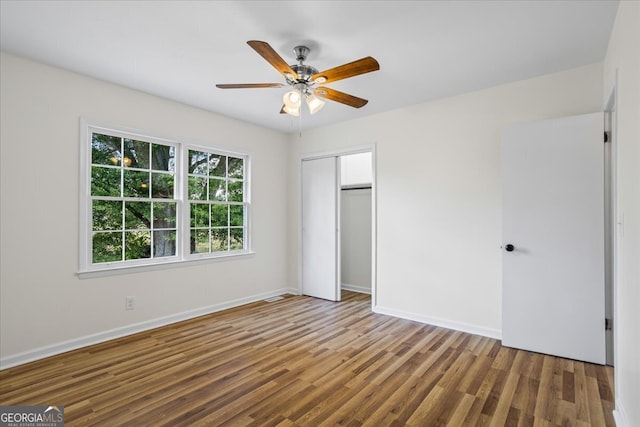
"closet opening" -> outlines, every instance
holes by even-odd
[[[340,259],[341,271],[340,280],[341,290],[371,294],[372,283],[372,161],[370,152],[340,156],[340,170],[341,174],[340,185]]]

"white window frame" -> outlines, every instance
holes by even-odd
[[[183,234],[183,239],[182,243],[186,259],[201,259],[225,257],[244,254],[251,251],[250,214],[251,210],[250,195],[250,163],[250,159],[249,155],[241,153],[209,147],[194,145],[185,145],[183,152],[184,183],[183,188],[184,197],[182,202],[187,206],[184,210],[185,213],[190,213],[190,208],[191,202],[188,198],[188,154],[190,150],[207,152],[211,154],[221,155],[229,157],[241,158],[244,160],[243,183],[243,189],[244,201],[230,204],[237,204],[241,203],[244,207],[244,241],[242,250],[231,250],[223,252],[195,253],[190,253],[190,215],[185,215],[183,219],[183,227],[187,232]]]
[[[132,270],[150,270],[166,268],[172,266],[182,266],[186,263],[219,261],[233,257],[252,255],[251,236],[251,172],[251,159],[249,154],[200,145],[184,143],[160,137],[152,136],[148,133],[81,118],[80,123],[79,231],[79,267],[78,276],[82,278],[132,272]],[[175,146],[175,185],[176,216],[176,252],[174,256],[99,263],[93,263],[92,222],[91,170],[92,164],[92,136],[93,132],[166,145]],[[190,254],[190,204],[188,198],[188,150],[195,150],[244,159],[243,187],[244,223],[244,240],[243,249],[194,254]]]

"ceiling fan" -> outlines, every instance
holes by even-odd
[[[379,63],[370,56],[342,65],[320,72],[315,68],[304,63],[310,51],[307,46],[296,46],[293,50],[298,64],[288,65],[269,44],[263,41],[251,40],[246,43],[251,47],[276,69],[285,79],[287,84],[293,88],[283,96],[283,105],[279,113],[285,113],[299,117],[302,100],[306,101],[311,115],[320,110],[325,104],[319,97],[344,104],[356,108],[361,108],[369,101],[343,92],[320,85],[379,70]],[[285,87],[283,83],[253,83],[251,84],[217,84],[216,87],[223,89],[274,88]]]

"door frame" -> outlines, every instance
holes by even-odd
[[[608,309],[612,312],[613,324],[613,340],[606,340],[607,365],[617,366],[618,335],[617,331],[618,317],[617,309],[618,269],[618,237],[622,223],[618,213],[617,192],[618,173],[617,164],[617,109],[618,70],[616,70],[603,108],[605,116],[609,116],[608,128],[610,140],[610,146],[608,158],[609,186],[605,191],[610,191],[609,198],[609,209],[610,223],[604,226],[610,230],[609,243],[609,248],[605,247],[605,251],[610,250],[609,254],[605,253],[610,263],[610,275],[605,284],[605,290],[610,298]],[[618,385],[620,381],[615,381],[615,374],[618,370],[614,370],[614,397],[619,395]]]
[[[371,306],[372,310],[376,306],[377,296],[377,249],[376,192],[377,181],[376,176],[376,144],[367,144],[351,147],[327,151],[313,153],[303,154],[297,159],[298,187],[297,192],[299,196],[297,209],[299,217],[298,236],[298,292],[302,294],[302,217],[302,187],[301,183],[302,171],[302,162],[306,160],[311,160],[330,157],[339,157],[354,154],[367,153],[371,153],[372,169],[371,196]],[[336,205],[338,222],[338,232],[337,237],[339,243],[340,241],[340,232],[341,224],[340,205],[339,200]],[[340,264],[338,258],[338,279],[340,279],[341,273]],[[338,197],[339,186],[336,189]],[[336,173],[340,174],[340,167]],[[337,254],[339,257],[339,248]]]

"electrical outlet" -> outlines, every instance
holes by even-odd
[[[125,299],[125,309],[128,310],[134,310],[135,308],[135,296],[127,296]]]

